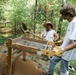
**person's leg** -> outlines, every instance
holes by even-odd
[[[61,75],[69,75],[68,67],[69,65],[69,61],[67,61],[63,59],[61,59],[60,71]]]
[[[57,63],[61,60],[61,57],[60,57],[55,56],[51,58],[50,63],[49,70],[47,75],[53,75],[54,73],[55,67]]]

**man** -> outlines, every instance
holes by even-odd
[[[47,22],[42,25],[46,28],[42,31],[41,35],[41,39],[42,38],[50,42],[52,42],[56,41],[59,37],[55,30],[54,31],[55,25],[50,22]],[[48,46],[47,47],[49,50],[52,50],[53,46],[48,44],[47,42]],[[47,56],[45,60],[49,60],[50,59],[50,55],[48,58]],[[46,49],[46,46],[44,46],[45,47]]]
[[[49,50],[52,50],[53,46],[49,44],[49,42],[53,42],[56,41],[59,38],[58,34],[56,32],[54,29],[55,28],[55,25],[52,23],[51,22],[47,22],[42,25],[46,28],[42,32],[40,37],[48,41],[47,43],[47,45],[44,45],[44,48],[46,48],[47,49],[48,48]],[[50,59],[50,56],[48,57],[48,56],[42,57],[43,60],[46,60],[46,61]],[[48,45],[48,46],[47,45]],[[46,46],[47,46],[47,47]]]
[[[74,60],[76,60],[76,48],[75,48],[72,50],[67,51],[66,52],[65,47],[70,44],[76,40],[76,20],[75,13],[75,9],[72,5],[68,4],[65,5],[61,8],[60,13],[61,14],[63,19],[68,21],[69,22],[65,37],[62,45],[61,46],[62,51],[64,52],[62,56],[62,57],[55,56],[53,57],[52,58],[50,62],[50,65],[49,70],[47,75],[54,75],[54,72],[56,64],[61,60],[60,69],[60,74],[63,75],[69,75],[68,69],[69,61],[73,59]]]
[[[48,23],[45,23],[42,25],[46,28],[42,31],[41,36],[41,38],[45,39],[49,41],[56,41],[59,37],[55,30],[52,29],[55,28],[55,25],[50,22],[46,22]]]

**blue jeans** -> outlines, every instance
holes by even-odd
[[[47,75],[54,75],[54,71],[57,63],[61,60],[60,69],[60,74],[63,75],[70,75],[68,73],[68,69],[69,61],[67,61],[63,59],[60,57],[55,56],[51,58],[50,63],[49,70]]]

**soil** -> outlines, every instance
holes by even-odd
[[[14,71],[13,69],[14,73],[14,74],[19,75],[43,75],[42,72],[42,70],[38,69],[37,65],[38,66],[35,62],[31,61],[33,60],[28,60],[24,61],[20,59],[19,59],[14,63],[13,67]]]
[[[28,60],[24,61],[20,58],[13,64],[12,69],[13,67],[13,75],[43,75],[42,72],[42,70],[40,69],[38,69],[37,65],[38,67],[37,63],[33,62],[32,60]],[[6,61],[7,63],[6,58],[6,54],[0,53],[0,75],[6,75],[7,69],[7,68]]]
[[[13,75],[43,75],[42,72],[42,70],[40,69],[38,69],[38,64],[35,62],[29,59],[28,59],[25,61],[23,61],[20,57],[13,65]],[[0,53],[1,51],[0,56],[0,75],[6,75],[7,66],[6,65],[6,61],[7,63],[6,58],[6,53],[2,53],[7,51],[7,49],[5,45],[1,45],[0,48]]]

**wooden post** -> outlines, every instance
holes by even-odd
[[[11,75],[12,73],[12,66],[11,62],[12,58],[11,60],[12,53],[12,49],[11,47],[12,43],[12,40],[10,39],[8,39],[7,45],[8,49],[8,53],[7,60],[7,75]]]
[[[24,50],[23,52],[23,59],[25,62],[26,58],[26,54]]]

